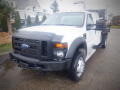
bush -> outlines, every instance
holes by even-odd
[[[6,32],[8,32],[7,19],[7,17],[2,15],[0,15],[0,25],[1,31]]]
[[[36,15],[35,20],[35,25],[39,25],[39,19],[38,15]]]
[[[8,29],[8,24],[10,16],[10,14],[13,12],[13,8],[9,6],[9,4],[4,0],[0,0],[0,31],[8,32],[9,27]]]
[[[31,18],[28,14],[27,19],[27,26],[31,26],[32,25]]]
[[[41,23],[43,23],[46,19],[47,18],[46,15],[43,15],[43,17]]]

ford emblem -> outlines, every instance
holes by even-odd
[[[25,44],[21,44],[21,48],[26,49],[30,47],[29,45]]]

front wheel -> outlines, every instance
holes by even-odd
[[[74,56],[72,64],[70,69],[69,70],[69,74],[71,79],[74,81],[78,82],[81,78],[84,72],[85,68],[85,50],[83,49],[79,49],[81,50],[77,51],[75,56]]]

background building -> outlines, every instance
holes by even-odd
[[[36,15],[38,15],[40,20],[43,18],[41,17],[45,14],[42,13],[43,11],[40,6],[38,0],[6,0],[9,4],[11,6],[14,8],[15,8],[15,10],[19,12],[21,20],[25,20],[29,14],[29,16],[30,16],[33,22],[34,22]]]

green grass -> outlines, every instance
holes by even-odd
[[[1,44],[0,47],[0,55],[4,53],[9,52],[12,50],[12,44]]]
[[[118,29],[120,29],[120,26],[111,26],[111,28]]]

